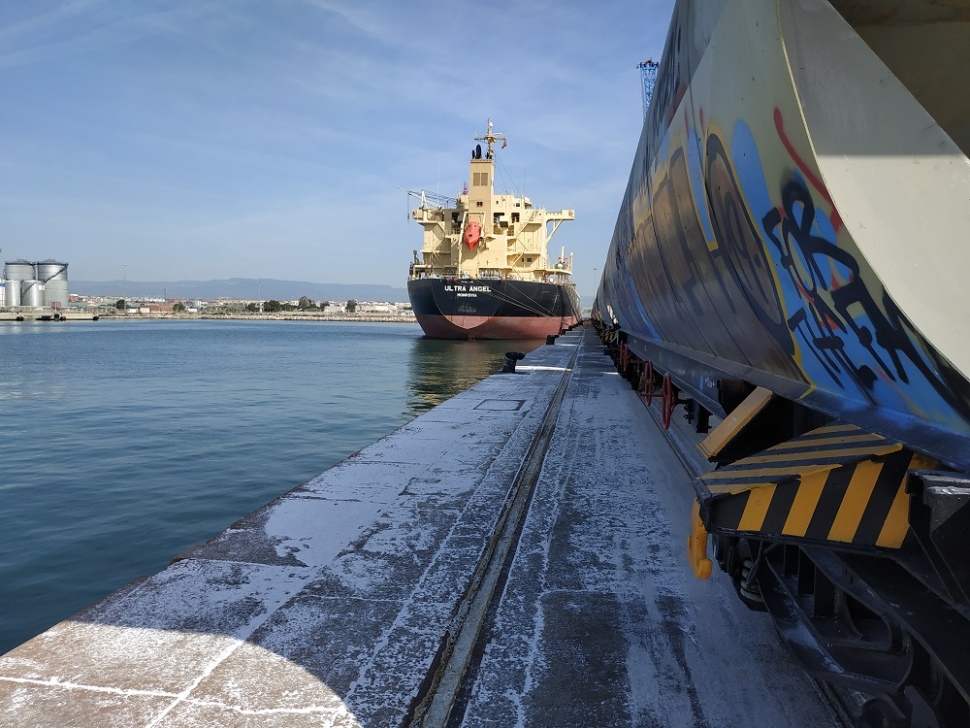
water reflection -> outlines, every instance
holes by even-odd
[[[76,364],[70,353],[64,351],[64,334],[69,332],[70,324],[47,322],[10,323],[5,321],[0,327],[0,336],[6,337],[3,343],[3,355],[0,367],[0,400],[61,400],[65,398],[73,369]]]
[[[438,340],[421,337],[413,341],[408,363],[408,413],[415,416],[427,411],[471,386],[486,377],[499,371],[506,352],[511,351],[529,352],[544,344],[542,340],[528,341],[464,341]]]

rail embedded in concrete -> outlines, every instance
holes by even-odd
[[[414,714],[409,717],[409,725],[418,728],[446,728],[453,719],[453,712],[461,690],[468,687],[470,670],[476,651],[482,647],[482,631],[486,618],[503,583],[516,549],[522,526],[552,438],[572,369],[581,346],[575,347],[541,425],[512,483],[506,505],[498,520],[493,534],[471,581],[470,587],[458,610],[460,617],[444,646],[440,660],[416,703]]]

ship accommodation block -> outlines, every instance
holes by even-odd
[[[546,247],[562,222],[574,219],[574,210],[549,211],[534,207],[528,197],[493,193],[494,160],[472,158],[468,191],[459,195],[453,207],[431,207],[423,205],[413,210],[412,215],[424,228],[424,239],[419,259],[412,268],[412,274],[418,276],[490,278],[506,278],[562,283],[570,272],[570,261],[564,257],[551,261]],[[472,221],[481,225],[481,239],[470,249],[462,240],[463,233]]]

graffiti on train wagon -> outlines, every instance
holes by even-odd
[[[787,318],[787,326],[802,351],[800,364],[808,380],[827,388],[833,385],[844,390],[854,387],[866,400],[896,409],[943,412],[962,404],[940,375],[925,343],[908,323],[881,285],[874,296],[857,259],[847,250],[838,246],[837,236],[843,224],[825,187],[797,154],[785,134],[780,112],[776,110],[775,120],[780,140],[795,165],[780,185],[779,193],[772,202],[761,167],[754,139],[744,122],[735,125],[731,156],[748,160],[740,179],[745,195],[754,210],[764,210],[760,222],[775,270],[781,273],[778,282]],[[828,212],[817,204],[817,198],[824,202]]]
[[[617,271],[617,279],[609,287],[615,305],[623,312],[626,325],[653,338],[747,366],[767,366],[790,379],[799,380],[803,377],[793,361],[793,347],[786,351],[777,342],[791,339],[770,272],[766,281],[762,277],[767,265],[754,222],[745,217],[746,232],[735,235],[717,225],[728,217],[698,216],[699,204],[706,207],[704,190],[694,191],[692,181],[702,179],[699,154],[689,146],[674,146],[651,186],[640,180],[630,184],[618,221],[611,257]],[[761,296],[755,300],[744,290],[746,282],[758,279]],[[720,165],[724,187],[736,188],[728,165]],[[717,198],[733,210],[738,209],[735,197],[728,192]],[[711,250],[716,234],[726,243]],[[753,252],[760,256],[760,264],[752,261]],[[646,165],[637,168],[646,176]],[[745,269],[740,261],[752,263]]]

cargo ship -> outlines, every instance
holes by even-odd
[[[665,428],[678,408],[705,438],[699,448],[717,468],[695,479],[689,559],[697,575],[706,579],[715,563],[727,574],[744,603],[771,614],[779,633],[812,676],[849,695],[858,726],[970,726],[970,342],[967,337],[970,201],[970,7],[964,2],[853,0],[677,0],[592,313],[621,369],[648,405],[657,400]]]
[[[536,339],[558,334],[580,321],[580,302],[571,278],[573,264],[563,248],[557,259],[549,258],[548,243],[563,222],[574,220],[574,209],[551,211],[534,207],[529,197],[494,193],[495,144],[507,145],[504,133],[495,132],[489,119],[486,134],[474,137],[477,144],[472,150],[468,182],[456,199],[424,192],[408,192],[420,201],[410,216],[424,228],[422,249],[414,252],[408,279],[409,297],[416,319],[428,337],[440,339]]]

